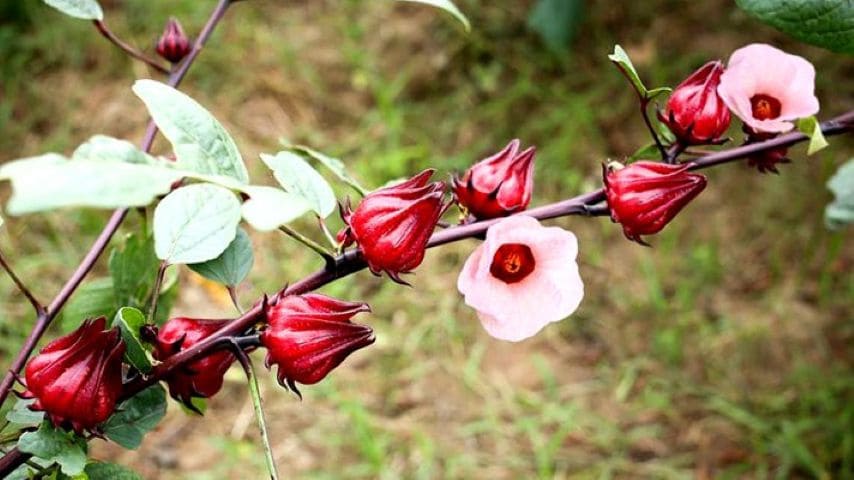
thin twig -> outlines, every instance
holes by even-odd
[[[297,231],[286,225],[280,225],[279,230],[303,244],[311,249],[321,256],[328,264],[334,264],[334,255],[332,252],[313,240],[303,235]]]
[[[330,245],[332,249],[337,249],[339,246],[339,244],[335,237],[331,232],[326,224],[324,219],[318,215],[316,215],[320,228]]]
[[[156,317],[156,313],[164,276],[169,264],[164,260],[160,262],[160,263],[152,292],[148,317],[148,323],[153,323]]]
[[[100,20],[94,20],[93,23],[101,34],[111,42],[131,57],[144,63],[161,73],[168,75],[170,70],[162,66],[155,60],[123,41],[108,28],[104,21]]]
[[[669,163],[669,159],[668,154],[650,120],[648,113],[648,108],[650,101],[650,99],[642,97],[639,92],[640,104],[640,110],[644,121],[653,139],[653,140],[661,155],[662,160]]]
[[[34,296],[14,272],[3,256],[1,251],[0,253],[0,265],[5,270],[19,290],[29,301],[35,310],[37,316],[42,314],[44,311],[44,307]]]

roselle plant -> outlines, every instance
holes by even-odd
[[[260,427],[271,478],[277,478],[251,353],[260,349],[281,385],[293,391],[321,382],[352,355],[371,355],[370,299],[334,298],[312,292],[364,268],[400,283],[423,262],[426,249],[469,238],[484,239],[462,266],[456,285],[465,304],[473,308],[487,333],[499,340],[519,342],[572,315],[583,303],[585,284],[575,259],[584,254],[584,240],[564,228],[544,225],[543,221],[561,216],[611,217],[629,239],[644,243],[675,220],[697,195],[715,186],[696,170],[746,160],[763,171],[778,172],[790,146],[809,141],[808,155],[827,146],[825,136],[849,133],[854,129],[854,111],[821,123],[814,117],[821,109],[814,91],[815,71],[808,60],[760,43],[735,50],[726,63],[711,59],[676,87],[647,89],[625,51],[617,45],[609,57],[633,88],[652,142],[620,162],[603,162],[602,188],[547,205],[529,208],[534,187],[535,148],[517,140],[452,177],[449,188],[432,169],[371,191],[352,178],[342,162],[304,146],[288,146],[278,153],[260,155],[279,186],[254,185],[235,141],[204,107],[177,89],[235,0],[218,0],[204,27],[192,41],[176,19],[171,19],[154,45],[162,61],[130,46],[109,29],[96,0],[44,0],[72,17],[91,20],[98,32],[161,79],[138,79],[131,88],[153,118],[141,146],[96,134],[68,156],[53,152],[0,165],[0,180],[9,180],[13,192],[4,211],[15,216],[61,208],[84,207],[115,209],[98,239],[51,303],[43,304],[12,270],[4,255],[0,263],[35,311],[33,329],[0,384],[0,402],[16,402],[6,419],[16,427],[0,460],[0,476],[18,478],[137,478],[123,467],[87,460],[87,440],[97,436],[134,449],[166,413],[167,393],[190,410],[203,412],[203,400],[219,393],[226,370],[236,361],[244,370]],[[289,279],[242,311],[236,288],[252,269],[254,254],[245,229],[283,232],[320,256],[325,266],[302,279]],[[117,306],[113,318],[73,318],[78,328],[38,349],[45,331],[101,257],[126,217],[139,214],[152,230],[134,232],[110,255],[109,266]],[[228,319],[168,318],[168,302],[163,299],[169,267],[183,265],[227,288],[240,315]],[[849,163],[830,182],[838,200],[827,209],[828,224],[838,228],[853,221],[854,171]],[[812,23],[790,33],[835,50],[854,51],[854,40],[829,26],[823,33]],[[354,190],[352,198],[339,198],[317,164]],[[409,0],[442,8],[470,27],[463,13],[448,0]],[[290,223],[303,216],[315,217],[320,232],[298,232]],[[743,145],[725,136],[732,119],[742,120]],[[161,156],[149,152],[159,131],[172,146]],[[334,237],[325,222],[339,211],[345,227]],[[761,19],[767,17],[761,1],[738,2]],[[663,109],[653,117],[648,110],[670,92]],[[698,144],[718,150],[691,151]],[[311,239],[320,234],[329,246]]]

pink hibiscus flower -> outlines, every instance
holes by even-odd
[[[564,319],[577,309],[583,296],[583,285],[575,259],[577,255],[577,240],[573,233],[557,227],[544,227],[534,218],[522,214],[503,219],[489,228],[485,240],[466,261],[458,279],[458,289],[464,295],[466,304],[475,309],[484,328],[492,337],[510,341],[519,341],[532,336],[548,324]]]
[[[819,103],[814,93],[815,69],[810,62],[799,56],[788,54],[767,44],[750,44],[734,52],[731,56],[727,67],[720,80],[717,92],[726,104],[745,124],[756,132],[775,133],[790,131],[794,126],[791,121],[816,114],[819,109]]]

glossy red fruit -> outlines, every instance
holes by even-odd
[[[27,389],[21,397],[35,399],[30,409],[45,412],[56,427],[70,427],[80,435],[85,431],[95,431],[97,426],[107,420],[113,413],[122,390],[122,357],[126,348],[117,329],[105,330],[106,319],[102,317],[92,320],[86,320],[76,331],[55,340],[47,345],[28,364],[25,370]]]
[[[443,203],[444,183],[440,182],[427,183],[434,172],[431,168],[400,184],[376,190],[365,197],[353,212],[349,206],[342,207],[342,216],[347,226],[338,235],[339,241],[345,246],[356,242],[371,271],[375,274],[386,272],[394,281],[406,284],[399,275],[414,270],[423,260],[427,243],[439,219],[447,206]]]
[[[533,187],[533,178],[535,147],[530,147],[519,153],[520,143],[519,139],[514,139],[501,151],[475,164],[461,177],[454,177],[452,185],[456,200],[459,205],[478,219],[486,219],[506,216],[524,210],[530,203]]]
[[[730,125],[731,117],[730,111],[717,92],[717,87],[724,69],[722,62],[718,61],[713,61],[704,65],[676,87],[669,99],[663,113],[659,113],[659,117],[671,130],[680,142],[686,145],[693,145],[715,143],[724,135]]]
[[[235,359],[234,355],[227,351],[219,350],[192,362],[172,373],[166,379],[171,396],[192,410],[197,411],[192,402],[193,397],[208,398],[218,393],[222,386],[225,374]],[[154,357],[162,362],[176,354],[191,347],[223,327],[230,320],[211,320],[176,317],[167,321],[159,331],[155,345]]]
[[[613,166],[605,167],[603,174],[607,200],[612,220],[621,224],[627,238],[646,245],[639,235],[653,235],[660,231],[694,198],[706,187],[706,177],[689,172],[690,164],[672,165],[663,163],[640,161],[625,167]]]
[[[352,323],[351,318],[358,313],[371,311],[366,303],[347,302],[319,294],[285,296],[267,311],[268,326],[260,335],[261,344],[269,350],[265,362],[267,368],[278,365],[278,382],[299,394],[295,382],[308,385],[317,383],[355,351],[373,343],[375,339],[371,327]]]
[[[179,21],[173,17],[169,19],[163,33],[156,44],[156,52],[163,58],[173,63],[179,63],[191,50],[190,40],[186,35]]]

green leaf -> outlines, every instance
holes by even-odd
[[[115,300],[112,278],[98,278],[90,281],[81,286],[62,311],[62,329],[67,332],[77,329],[85,319],[103,317],[112,318],[118,307]]]
[[[137,80],[132,89],[146,105],[153,119],[164,135],[171,143],[177,159],[176,168],[204,174],[221,175],[233,178],[243,184],[247,184],[249,180],[248,172],[235,142],[220,123],[203,107],[190,97],[167,85],[151,80]]]
[[[615,45],[614,50],[608,57],[621,71],[628,79],[640,97],[646,100],[650,100],[659,95],[672,91],[669,87],[660,87],[650,90],[644,85],[637,72],[630,58],[623,48],[619,45]]]
[[[810,140],[809,142],[807,151],[808,155],[812,155],[828,146],[828,143],[825,138],[821,129],[821,125],[815,116],[811,116],[797,120],[797,126],[798,130],[808,136]]]
[[[89,207],[104,208],[135,207],[148,205],[158,196],[169,192],[171,185],[182,177],[182,173],[155,166],[112,161],[83,159],[58,161],[56,154],[18,161],[10,168],[0,170],[0,178],[9,177],[14,191],[7,205],[8,213],[17,215],[65,207]]]
[[[539,0],[535,5],[529,15],[527,23],[529,28],[538,33],[548,47],[556,53],[565,53],[568,49],[580,23],[583,17],[584,5],[583,0]]]
[[[420,3],[432,6],[444,10],[454,16],[457,20],[461,22],[468,33],[472,29],[469,21],[466,17],[451,0],[397,0],[400,1],[406,1],[414,3]]]
[[[85,439],[63,430],[54,428],[50,421],[44,421],[37,431],[24,433],[18,441],[18,447],[22,452],[29,453],[39,458],[59,464],[63,473],[70,476],[74,476],[83,473],[87,458],[87,447]]]
[[[300,156],[288,151],[284,151],[274,155],[260,154],[261,159],[273,172],[276,179],[286,191],[304,198],[314,211],[323,218],[329,216],[337,208],[337,200],[331,187],[324,177],[317,172],[313,167]]]
[[[339,159],[332,157],[306,146],[298,145],[291,145],[284,141],[286,148],[291,151],[302,155],[308,158],[313,159],[319,162],[323,165],[340,180],[355,189],[362,197],[368,193],[368,189],[364,188],[358,181],[347,172],[345,164]]]
[[[196,184],[177,189],[163,199],[154,210],[154,226],[155,250],[158,257],[172,264],[181,263],[201,263],[217,257],[224,251],[234,238],[241,215],[240,203],[232,192],[220,186],[208,184]]]
[[[735,0],[738,6],[756,18],[804,42],[842,53],[854,53],[854,3],[850,0]]]
[[[89,20],[103,20],[103,12],[99,4],[96,0],[42,0],[48,5],[72,17]]]
[[[854,223],[854,157],[842,165],[828,182],[827,186],[834,194],[835,200],[826,207],[825,214],[825,222],[829,229],[839,229]]]
[[[263,186],[249,186],[243,190],[251,197],[242,204],[242,216],[252,227],[259,231],[271,231],[276,229],[280,226],[288,223],[313,209],[303,197],[286,192],[278,188]]]
[[[166,393],[163,387],[158,384],[144,390],[133,397],[121,403],[116,409],[116,413],[112,415],[102,427],[107,438],[128,449],[135,449],[139,447],[145,434],[154,428],[165,415],[167,410]]]
[[[242,282],[249,273],[254,262],[254,258],[251,241],[248,234],[243,229],[238,227],[237,234],[225,251],[216,258],[203,263],[188,265],[192,270],[209,279],[228,286],[235,286]]]
[[[62,155],[55,153],[47,153],[42,155],[14,160],[0,165],[0,181],[5,180],[10,180],[14,177],[24,173],[29,170],[35,170],[54,165],[66,162],[67,158]]]
[[[77,148],[72,155],[72,160],[86,160],[112,162],[120,162],[136,164],[156,165],[160,163],[155,158],[139,149],[130,142],[103,135],[95,135]]]
[[[36,399],[18,399],[12,408],[6,415],[5,419],[14,424],[22,426],[38,426],[44,421],[44,412],[40,411],[33,411],[28,408]]]
[[[641,80],[632,62],[623,48],[619,45],[615,45],[613,53],[608,56],[609,59],[618,66],[618,67],[630,81],[637,92],[643,97],[645,97],[647,93],[647,89]]]
[[[120,465],[110,463],[96,462],[87,465],[85,469],[88,480],[144,480],[141,476],[135,472]]]
[[[130,307],[121,307],[115,315],[112,325],[114,327],[118,327],[121,333],[122,339],[126,346],[125,355],[125,359],[142,373],[147,373],[151,371],[152,367],[149,350],[145,345],[140,338],[140,330],[146,323],[145,315],[138,309]]]
[[[127,237],[122,245],[113,249],[108,262],[109,269],[112,279],[116,305],[129,306],[141,309],[147,306],[160,263],[155,253],[153,237],[136,234],[132,234]]]
[[[644,159],[660,159],[660,153],[655,143],[651,142],[641,147],[632,154],[629,158],[630,161],[634,161]]]

